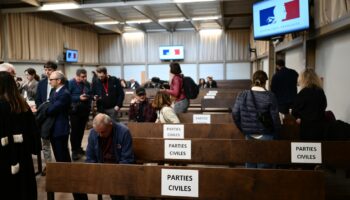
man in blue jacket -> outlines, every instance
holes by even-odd
[[[111,118],[108,115],[100,113],[94,118],[93,123],[93,129],[91,129],[88,141],[86,152],[86,162],[93,163],[111,163],[130,164],[134,162],[134,155],[132,147],[132,140],[131,135],[127,127],[119,123],[113,122]]]
[[[88,139],[88,142],[86,150],[86,163],[102,163],[129,164],[134,163],[134,155],[132,147],[132,140],[131,135],[127,127],[119,123],[114,122],[111,117],[105,114],[100,113],[94,118],[93,123],[93,129],[91,129]],[[86,194],[80,194],[79,200],[87,200],[88,198]],[[121,196],[116,196],[111,196],[112,200],[121,200],[125,198]]]

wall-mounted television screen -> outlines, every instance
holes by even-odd
[[[184,46],[160,46],[159,49],[159,54],[160,60],[183,60],[184,58]]]
[[[66,49],[65,52],[65,61],[68,62],[78,62],[78,50],[68,49]]]
[[[309,28],[309,0],[263,0],[265,1],[260,1],[253,4],[253,19],[254,35],[254,39],[269,39],[272,37],[278,36],[298,31],[304,30]]]

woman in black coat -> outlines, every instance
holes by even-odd
[[[327,105],[327,100],[324,92],[322,88],[321,81],[320,79],[313,69],[306,69],[299,77],[299,84],[301,87],[301,91],[297,95],[295,99],[294,103],[292,107],[292,114],[297,120],[300,125],[300,138],[303,140],[320,140],[324,139],[325,129],[326,124],[325,112]]]
[[[0,72],[0,137],[1,141],[0,150],[0,182],[1,186],[0,189],[1,199],[32,200],[37,200],[37,189],[32,154],[39,152],[40,144],[35,125],[34,117],[28,105],[20,94],[13,78],[8,72]]]

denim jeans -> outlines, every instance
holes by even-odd
[[[248,168],[274,168],[274,164],[262,163],[245,163],[245,167]],[[258,139],[251,137],[253,136],[247,135],[245,136],[246,140],[260,140],[267,141],[275,139],[273,135],[268,135],[264,134],[266,135],[262,135],[262,137]]]
[[[189,106],[189,100],[186,98],[182,100],[174,103],[174,110],[176,114],[180,113],[184,113],[188,111],[187,110]]]

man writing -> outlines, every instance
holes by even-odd
[[[86,152],[86,163],[104,163],[129,164],[134,163],[134,155],[132,147],[132,140],[131,135],[127,127],[119,123],[115,123],[108,115],[100,113],[94,118],[93,123],[93,129],[91,129],[88,139],[88,142]],[[112,200],[120,200],[125,198],[119,196],[111,196]],[[86,194],[81,194],[80,200],[88,199]]]

